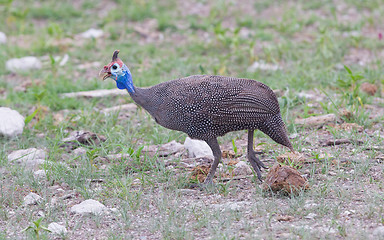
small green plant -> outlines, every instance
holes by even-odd
[[[239,36],[240,28],[237,28],[233,30],[233,31],[227,28],[225,28],[220,24],[222,23],[218,23],[214,28],[213,30],[218,41],[222,43],[224,46],[229,47],[233,47],[235,50],[239,45]]]
[[[61,28],[59,24],[53,22],[52,24],[51,22],[47,28],[47,31],[49,35],[57,39],[63,38],[62,37],[63,33],[63,29]]]
[[[348,73],[348,77],[350,78],[344,79],[339,78],[336,82],[337,86],[341,88],[341,90],[343,93],[343,97],[346,102],[347,105],[352,105],[363,106],[363,101],[359,94],[359,88],[361,84],[361,80],[365,77],[359,73],[353,73],[347,66],[343,66]]]
[[[223,182],[218,183],[217,186],[218,190],[220,194],[226,197],[230,193],[229,189],[230,191],[230,185],[231,181],[229,181],[225,183]]]
[[[141,153],[144,147],[145,146],[142,146],[140,147],[136,150],[132,149],[134,148],[129,147],[127,151],[127,152],[130,156],[131,157],[137,160],[138,159],[140,159]]]
[[[236,156],[238,152],[238,151],[237,147],[235,143],[235,141],[236,140],[232,139],[232,144],[233,150],[235,153]]]
[[[48,228],[42,225],[41,222],[43,219],[43,217],[42,217],[37,220],[32,222],[32,224],[31,224],[20,232],[24,232],[27,231],[31,229],[32,229],[35,234],[36,239],[40,240],[40,231],[44,231],[51,232]]]
[[[129,192],[131,193],[127,195],[126,198],[129,206],[132,211],[135,212],[140,208],[142,200],[141,195],[142,197],[142,192],[138,191],[132,191],[134,192]]]
[[[57,63],[55,59],[52,55],[49,55],[50,59],[50,63],[51,69],[53,76],[57,77]]]
[[[339,233],[342,237],[346,237],[347,236],[346,227],[344,223],[341,224],[335,220],[332,220],[332,225],[336,225],[337,229]]]

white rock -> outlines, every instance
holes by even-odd
[[[318,214],[313,213],[309,213],[308,215],[303,218],[311,220],[313,219],[318,216],[316,215]]]
[[[311,200],[307,200],[305,203],[304,208],[307,209],[312,209],[318,206],[318,204]]]
[[[67,234],[67,229],[65,228],[66,227],[55,222],[53,222],[48,225],[48,229],[54,234],[60,235],[64,235]]]
[[[33,174],[35,178],[41,179],[46,178],[46,174],[45,170],[38,170],[33,173]]]
[[[6,63],[6,69],[10,71],[15,73],[20,71],[25,72],[32,69],[41,69],[42,65],[41,61],[36,57],[32,56],[26,56],[28,57],[9,59]]]
[[[376,238],[377,239],[384,239],[384,226],[380,226],[378,227],[373,230],[373,234]]]
[[[110,212],[118,214],[119,213],[119,209],[117,208],[110,208],[110,210],[109,208]]]
[[[71,208],[71,212],[74,213],[85,215],[90,214],[100,215],[108,211],[108,208],[98,201],[91,199],[89,199],[84,201],[79,204],[75,205]]]
[[[5,34],[6,33],[0,32],[0,44],[5,44],[7,42],[7,38]]]
[[[188,150],[188,157],[192,158],[196,157],[196,158],[209,156],[209,157],[213,158],[214,157],[211,149],[208,144],[204,141],[192,139],[188,137],[187,137],[184,143],[184,147]]]
[[[239,161],[235,166],[235,167],[232,172],[234,176],[244,175],[248,175],[252,174],[252,170],[249,165],[245,162],[243,161]]]
[[[85,38],[98,38],[102,36],[103,35],[103,31],[99,29],[96,29],[92,28],[80,34],[80,37]]]
[[[250,72],[254,72],[260,69],[261,70],[271,71],[275,71],[281,68],[278,65],[265,63],[263,61],[257,62],[257,61],[252,64],[252,65],[248,67],[247,71]]]
[[[69,55],[67,54],[65,54],[61,60],[59,64],[59,66],[63,66],[67,63],[69,59]]]
[[[43,217],[44,218],[46,216],[44,212],[44,211],[41,210],[37,212],[37,216],[39,217]]]
[[[25,123],[24,122],[24,117],[19,113],[16,111],[6,107],[0,107],[0,135],[2,135],[8,137],[14,137],[18,135],[22,134]]]
[[[42,200],[42,197],[41,197],[37,194],[30,192],[32,193],[30,193],[26,196],[24,198],[24,204],[27,205],[32,205],[36,204]]]
[[[42,149],[31,148],[27,149],[23,149],[19,150],[13,152],[8,155],[8,161],[11,162],[15,162],[19,164],[23,164],[27,167],[29,168],[33,168],[40,165],[40,164],[44,164],[47,153]]]

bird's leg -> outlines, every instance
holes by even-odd
[[[248,145],[247,150],[248,160],[250,161],[251,165],[256,173],[259,180],[262,181],[261,174],[261,168],[267,168],[256,156],[256,154],[254,150],[253,151],[253,146],[254,130],[248,130]]]
[[[206,140],[207,143],[210,147],[213,153],[214,157],[214,161],[212,165],[209,173],[206,178],[204,182],[205,185],[212,184],[214,175],[215,175],[216,169],[221,159],[221,152],[220,147],[216,138],[211,138],[213,139]]]

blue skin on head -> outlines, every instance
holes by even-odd
[[[117,88],[122,89],[127,89],[129,93],[134,93],[135,91],[130,70],[128,68],[124,63],[122,67],[120,70],[120,71],[113,72],[111,71],[112,76],[110,77],[115,80],[117,85]]]

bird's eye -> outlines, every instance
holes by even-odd
[[[111,67],[115,70],[118,68],[116,67],[118,66],[114,65]]]

